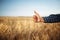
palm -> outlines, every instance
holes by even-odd
[[[44,22],[43,18],[41,17],[40,16],[36,11],[34,11],[35,15],[33,17],[35,22]]]

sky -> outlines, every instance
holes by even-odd
[[[39,15],[43,16],[47,16],[51,14],[56,14],[60,13],[60,0],[0,0],[0,16],[33,16],[34,14],[34,10],[36,10],[39,14]]]

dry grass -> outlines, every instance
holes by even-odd
[[[33,17],[0,17],[0,40],[60,40],[60,23],[35,23],[32,18]]]

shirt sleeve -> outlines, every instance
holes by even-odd
[[[54,16],[53,15],[51,16],[43,17],[45,23],[49,23],[60,22],[60,17]]]
[[[44,23],[50,23],[52,19],[51,19],[48,17],[43,17],[44,21]]]

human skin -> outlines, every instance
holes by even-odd
[[[35,15],[33,17],[34,21],[37,22],[49,23],[53,23],[60,22],[60,14],[52,14],[48,16],[44,17],[41,17],[38,12],[34,11]]]
[[[35,11],[34,10],[35,15],[33,15],[33,18],[35,22],[44,22],[43,16],[42,18],[39,14],[40,13],[38,13]]]

